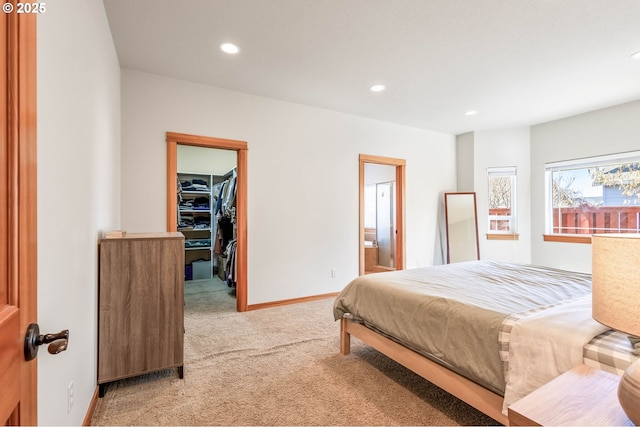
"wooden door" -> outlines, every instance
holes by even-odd
[[[36,206],[36,28],[35,15],[7,13],[7,4],[16,7],[14,2],[5,3],[0,18],[0,284],[0,425],[37,425],[37,366],[35,361],[25,362],[23,349],[25,332],[28,324],[36,321],[36,239],[37,235]]]

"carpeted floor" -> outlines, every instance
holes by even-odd
[[[99,399],[91,425],[427,425],[496,425],[494,421],[353,338],[351,355],[339,355],[339,324],[332,319],[332,303],[330,299],[240,313],[235,312],[235,299],[221,281],[196,281],[185,284],[185,377],[181,381],[174,369],[116,382],[109,385],[105,397]]]

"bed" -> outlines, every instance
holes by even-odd
[[[586,360],[585,344],[610,329],[591,319],[591,278],[589,274],[565,271],[546,267],[487,261],[472,261],[441,266],[372,274],[356,278],[341,291],[334,301],[334,318],[341,321],[340,350],[342,354],[350,353],[350,337],[354,336],[501,423],[507,424],[507,409],[509,405],[561,373]]]

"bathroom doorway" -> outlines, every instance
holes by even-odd
[[[406,160],[360,154],[359,158],[360,166],[360,271],[360,275],[374,272],[404,269],[404,189]]]

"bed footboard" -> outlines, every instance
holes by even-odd
[[[502,412],[503,397],[454,372],[384,336],[379,334],[363,325],[343,317],[341,321],[340,340],[340,353],[347,356],[350,352],[350,335],[354,336],[398,363],[468,404],[504,425],[508,425],[508,418]]]

